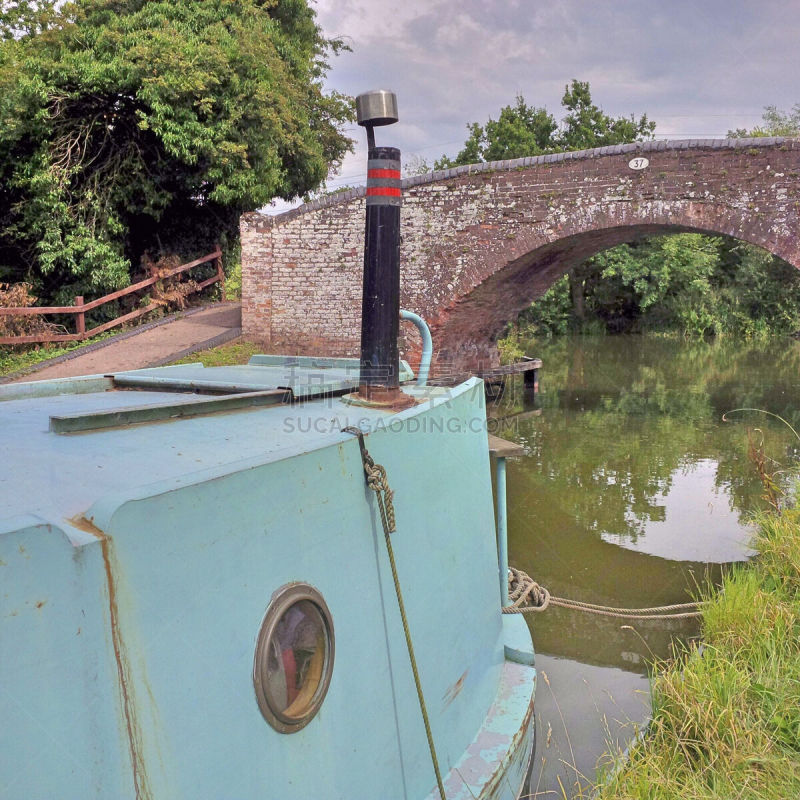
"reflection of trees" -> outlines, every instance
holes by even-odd
[[[531,455],[513,471],[513,490],[541,501],[546,496],[549,503],[559,507],[586,531],[636,535],[647,520],[660,518],[662,511],[654,502],[655,496],[669,490],[672,474],[686,451],[686,434],[684,428],[668,417],[655,422],[629,418],[620,413],[563,411],[549,413],[546,409],[540,422],[536,419],[520,423],[519,438]]]
[[[525,352],[544,359],[541,380],[543,394],[552,402],[551,391],[574,390],[584,387],[611,394],[623,388],[636,393],[649,393],[663,385],[676,393],[695,390],[705,396],[739,404],[759,399],[778,399],[778,394],[794,383],[800,364],[800,344],[783,340],[763,345],[746,345],[726,339],[710,342],[657,338],[620,336],[616,337],[567,337],[523,343]],[[721,413],[736,405],[720,409]],[[785,396],[781,406],[787,405]]]
[[[714,344],[634,337],[569,338],[527,347],[527,352],[542,358],[540,417],[519,416],[516,428],[501,434],[525,445],[530,456],[510,466],[508,478],[511,559],[555,593],[614,605],[637,606],[680,602],[702,576],[703,566],[667,561],[614,546],[599,538],[605,532],[637,539],[647,522],[664,515],[659,496],[669,491],[675,471],[691,469],[700,458],[717,462],[716,485],[729,494],[733,508],[743,515],[758,507],[761,488],[748,455],[747,428],[761,428],[766,453],[786,465],[799,445],[789,430],[777,421],[759,414],[735,415],[735,422],[722,423],[722,413],[741,407],[762,408],[782,415],[792,424],[800,427],[800,414],[794,389],[800,369],[800,344],[744,347],[725,341]],[[535,618],[541,647],[553,653],[558,632],[544,616]],[[526,402],[520,386],[506,394],[496,414],[523,412]],[[601,624],[574,621],[577,648],[582,635],[608,634]],[[615,663],[610,650],[600,661]],[[610,647],[621,652],[621,640]],[[619,630],[620,620],[608,629]]]
[[[767,453],[785,466],[799,443],[778,420],[752,413],[733,415],[729,424],[722,423],[722,415],[738,407],[761,408],[780,415],[796,427],[800,427],[800,408],[796,402],[796,377],[800,372],[800,345],[794,342],[745,347],[730,341],[707,343],[633,337],[578,337],[528,345],[527,351],[543,358],[540,401],[543,417],[519,422],[515,438],[528,447],[532,457],[524,465],[530,485],[549,486],[548,495],[573,513],[586,529],[635,536],[645,521],[658,518],[660,511],[653,498],[670,487],[672,472],[703,457],[718,461],[717,486],[730,491],[734,509],[750,512],[760,491],[747,454],[747,427],[761,429]],[[517,410],[524,404],[522,391],[507,392],[508,410]]]
[[[721,566],[690,562],[672,561],[617,546],[589,533],[565,513],[563,508],[536,502],[517,502],[517,487],[509,484],[511,504],[509,522],[511,561],[527,572],[555,595],[620,607],[669,604],[690,601],[692,589],[719,579]],[[588,663],[617,666],[632,671],[643,672],[649,659],[668,656],[671,636],[697,636],[696,620],[637,621],[613,618],[554,608],[541,614],[528,615],[537,651],[577,659]],[[638,634],[631,633],[630,626],[634,627]],[[517,477],[515,467],[510,476]]]

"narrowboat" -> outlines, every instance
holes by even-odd
[[[534,656],[530,633],[521,615],[502,615],[507,575],[505,548],[504,444],[488,445],[482,380],[474,377],[456,386],[426,386],[398,357],[399,285],[396,244],[382,239],[400,205],[389,193],[390,202],[367,203],[361,359],[256,355],[248,365],[212,368],[194,364],[0,386],[0,722],[0,797],[15,800],[308,798],[510,800],[522,792],[533,745]],[[393,103],[390,92],[359,96],[362,125],[397,116],[395,108],[376,113],[369,103]],[[388,148],[370,148],[371,162],[386,160]],[[498,471],[496,499],[493,493],[492,462]]]

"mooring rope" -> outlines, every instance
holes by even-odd
[[[606,616],[634,620],[663,619],[680,619],[700,616],[702,612],[697,609],[703,605],[702,601],[642,608],[621,608],[601,605],[552,596],[548,590],[537,583],[526,573],[513,567],[509,567],[509,598],[511,605],[502,608],[503,614],[536,613],[544,611],[551,605],[574,610]]]
[[[422,715],[434,770],[441,800],[446,800],[445,793],[427,710],[418,670],[409,625],[407,619],[390,534],[396,532],[396,523],[393,502],[393,492],[389,487],[385,467],[375,463],[366,448],[362,430],[349,425],[341,430],[358,437],[367,486],[376,493],[396,594],[419,703]]]

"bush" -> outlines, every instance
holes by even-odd
[[[4,337],[37,335],[44,336],[63,332],[61,327],[48,322],[38,315],[26,316],[14,316],[0,315],[0,336]],[[32,307],[36,302],[38,298],[31,293],[31,284],[23,282],[14,284],[0,283],[0,307]]]

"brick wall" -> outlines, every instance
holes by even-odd
[[[439,365],[474,367],[494,363],[497,357],[495,342],[509,321],[573,265],[601,250],[647,234],[686,231],[722,233],[759,245],[800,268],[800,139],[743,139],[642,143],[463,167],[404,180],[401,305],[424,316],[431,326]],[[243,327],[246,336],[261,339],[272,352],[358,355],[364,220],[364,188],[315,202],[276,217],[245,213],[241,221],[243,272]],[[406,354],[413,358],[417,343],[411,326],[404,322]],[[639,155],[649,159],[648,168],[631,170],[629,160]]]

